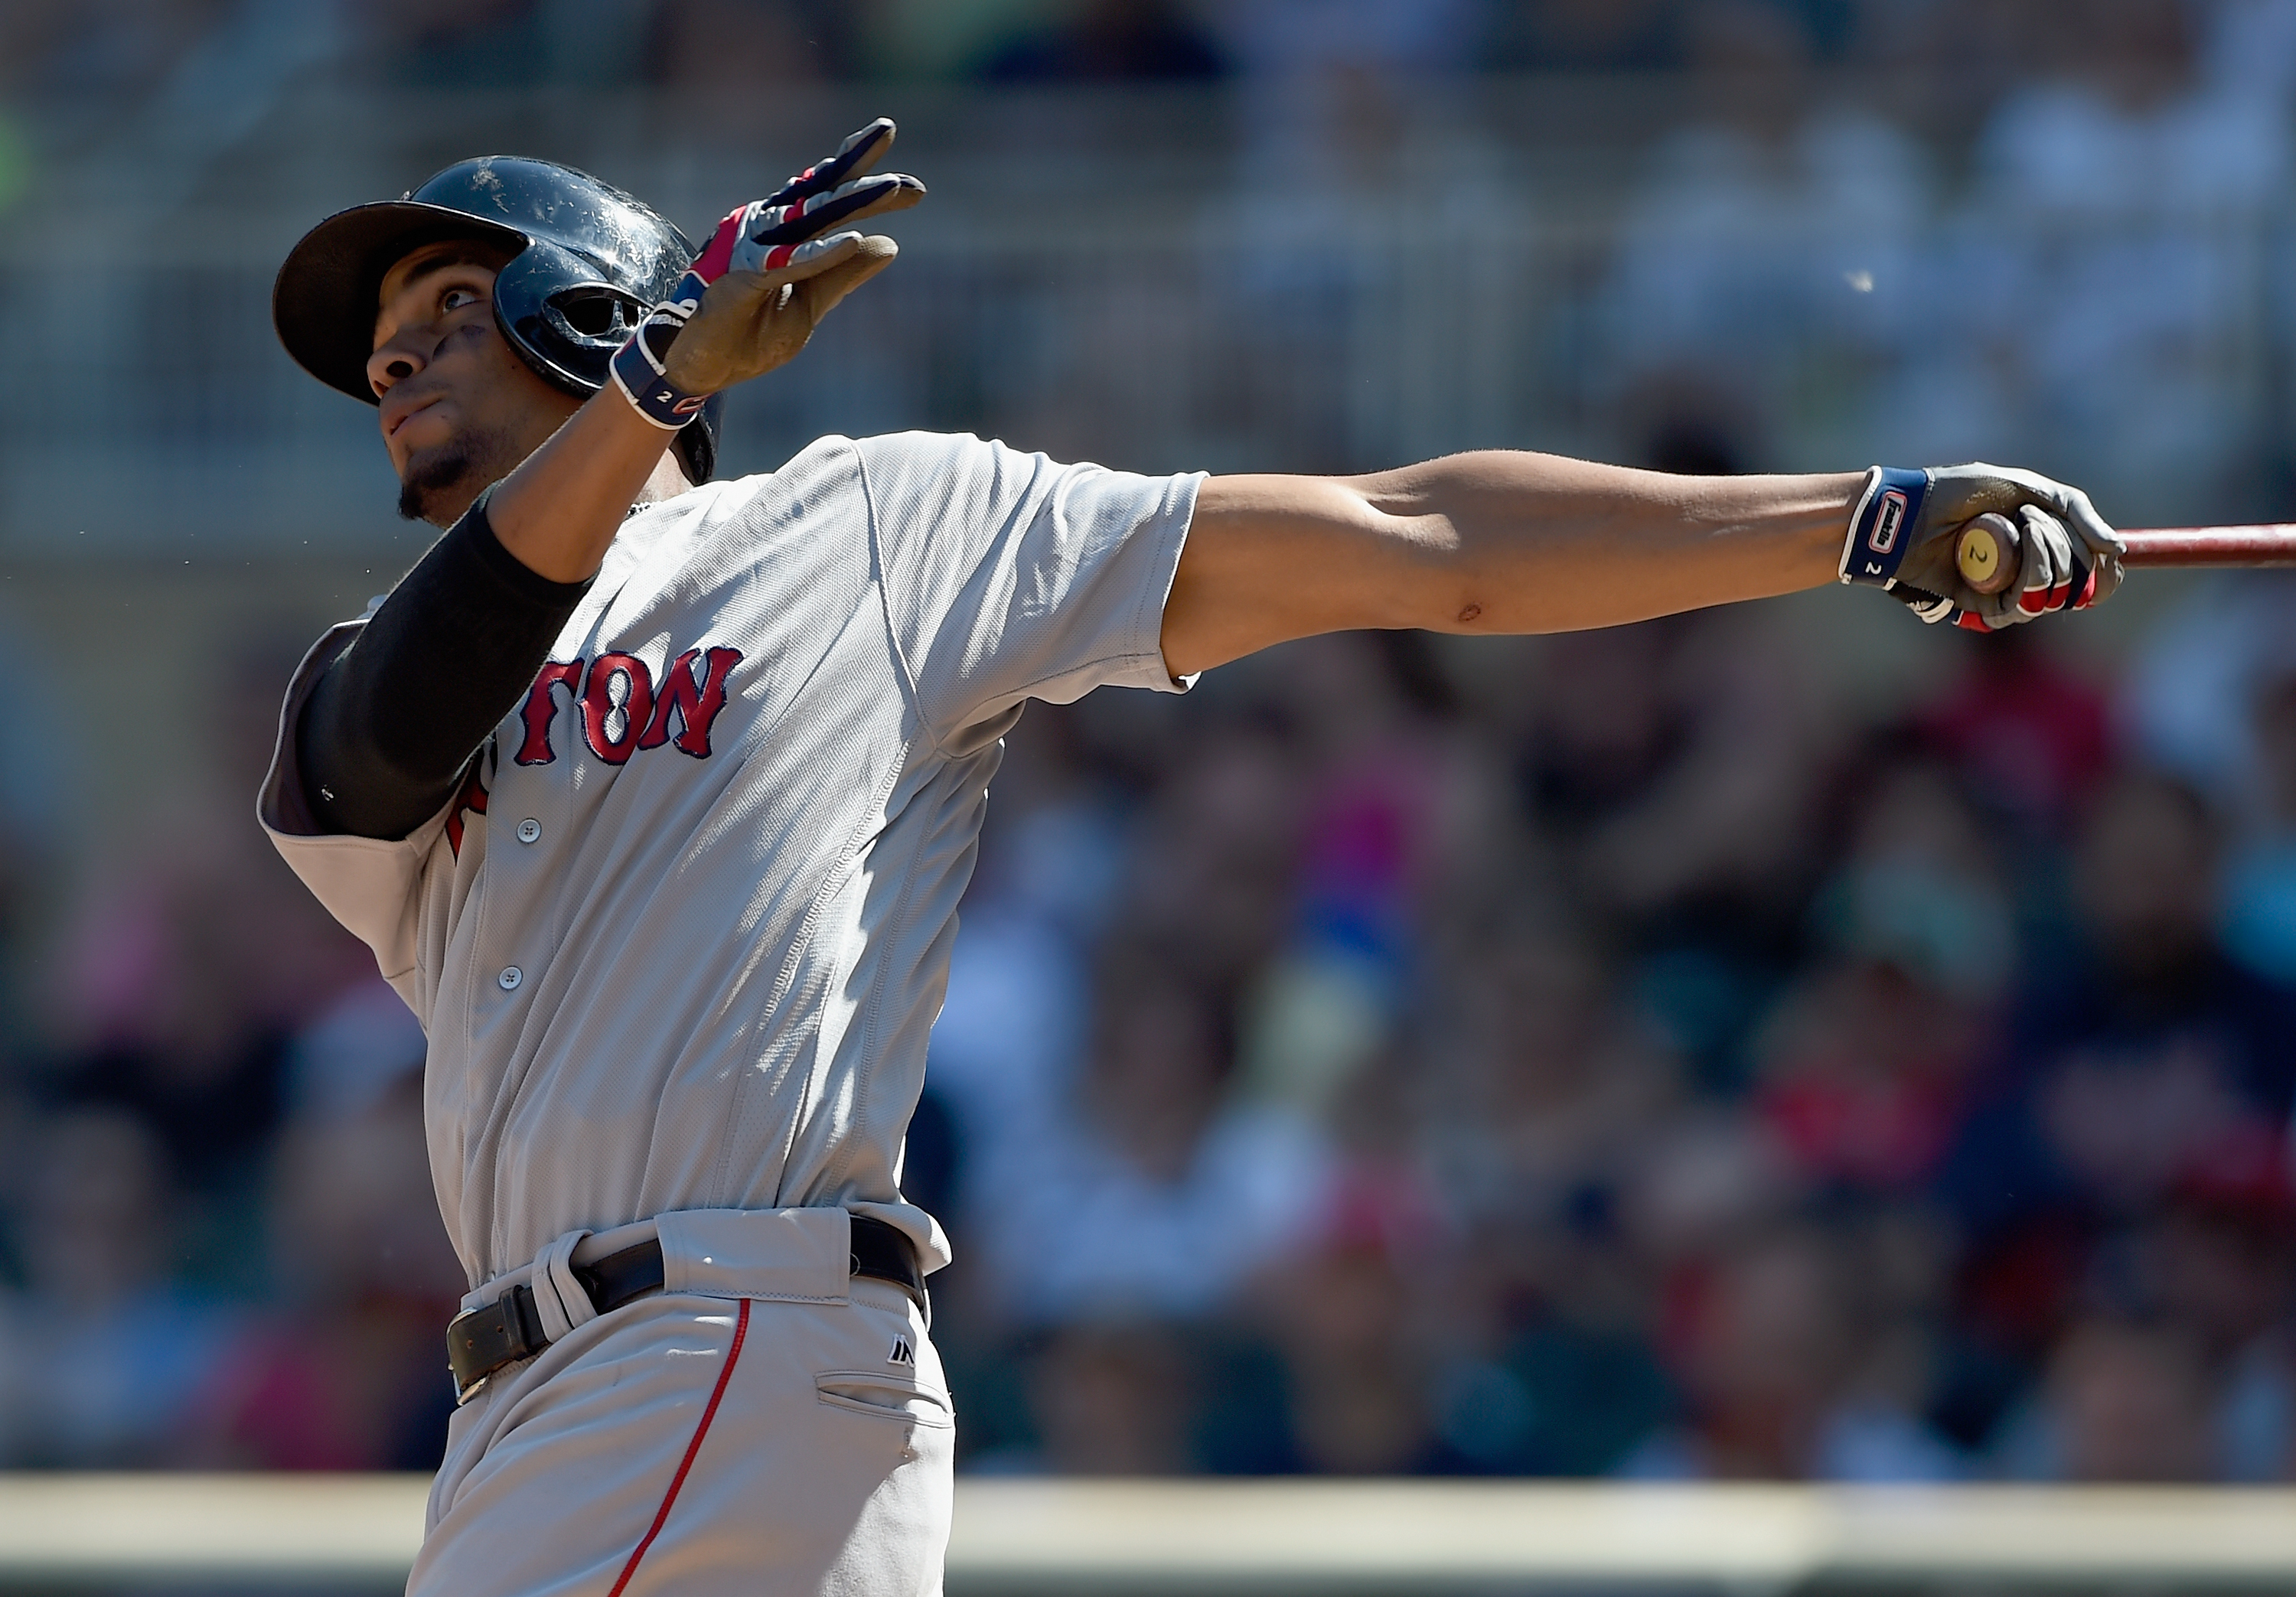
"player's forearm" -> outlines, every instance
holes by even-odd
[[[662,462],[670,435],[641,417],[619,393],[611,387],[588,399],[558,431],[496,487],[488,507],[495,533],[504,547],[533,572],[555,583],[578,583],[595,576],[610,544],[652,474]]]
[[[402,839],[439,811],[454,791],[473,751],[523,695],[588,584],[555,584],[533,572],[504,549],[488,525],[488,504],[474,505],[393,589],[348,650],[332,662],[315,684],[293,731],[302,785],[316,820],[328,832],[384,839]]]
[[[1589,628],[1815,586],[1833,579],[1862,472],[1814,477],[1686,478],[1527,453],[1494,451],[1458,455],[1354,479],[1277,476],[1212,478],[1203,485],[1166,610],[1162,641],[1168,667],[1184,676],[1288,639],[1348,628],[1414,628],[1463,633],[1524,633]]]
[[[1645,471],[1536,454],[1493,451],[1458,455],[1352,480],[1349,485],[1368,507],[1386,537],[1422,554],[1413,580],[1396,585],[1412,627],[1457,632],[1534,633],[1596,627],[1702,607],[1804,590],[1834,581],[1846,527],[1866,474],[1699,478]]]

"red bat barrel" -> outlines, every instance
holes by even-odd
[[[2202,528],[2127,529],[2121,535],[2129,545],[2123,562],[2129,567],[2254,567],[2296,565],[2296,522]]]

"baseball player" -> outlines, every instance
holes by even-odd
[[[892,242],[849,225],[922,198],[915,178],[871,171],[894,136],[880,120],[771,197],[735,210],[699,251],[639,201],[563,166],[498,157],[458,163],[406,195],[329,217],[296,245],[277,279],[274,315],[288,350],[319,379],[375,405],[406,513],[447,531],[370,614],[326,632],[291,681],[259,817],[291,867],[375,955],[428,1031],[427,1128],[439,1205],[472,1287],[447,1336],[460,1396],[410,1591],[427,1594],[937,1592],[951,1507],[952,1405],[929,1333],[925,1277],[950,1256],[939,1224],[901,1197],[901,1156],[1000,743],[1030,697],[1065,701],[1109,683],[1180,692],[1203,670],[1289,638],[1357,627],[1512,633],[1598,627],[1842,580],[1885,588],[1932,618],[1990,627],[2106,597],[2120,578],[2119,540],[2075,489],[1992,466],[1727,479],[1678,478],[1523,453],[1473,453],[1357,478],[1137,476],[948,435],[819,439],[769,475],[712,481],[718,394],[790,361],[824,315],[894,258]],[[2022,520],[2027,586],[2006,599],[1980,597],[1953,570],[1953,530],[1988,509]]]

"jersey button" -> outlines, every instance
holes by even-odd
[[[541,825],[537,818],[528,817],[521,821],[516,827],[516,836],[522,844],[531,844],[538,840],[542,831]]]
[[[511,965],[504,968],[497,976],[498,986],[504,991],[512,991],[519,987],[524,979],[521,967]]]

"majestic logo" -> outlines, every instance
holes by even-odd
[[[584,737],[592,753],[609,765],[623,765],[637,751],[669,745],[694,758],[709,758],[712,725],[726,703],[729,675],[743,656],[730,646],[688,650],[668,663],[658,685],[644,659],[628,653],[610,651],[590,660],[551,661],[541,668],[520,712],[525,733],[514,759],[521,766],[547,765],[557,758],[551,734],[557,710],[556,690],[563,687],[580,715]]]
[[[1902,527],[1907,508],[1906,497],[1902,490],[1893,488],[1885,492],[1882,497],[1874,528],[1867,539],[1869,548],[1875,553],[1887,554],[1893,549]]]

